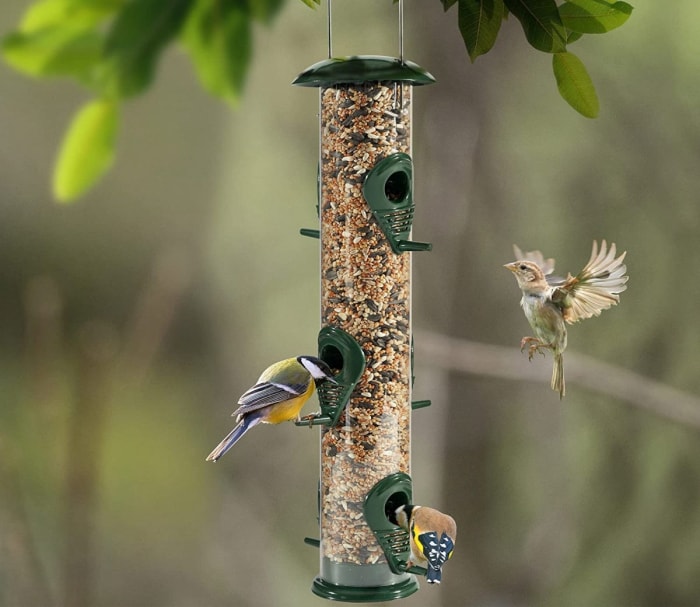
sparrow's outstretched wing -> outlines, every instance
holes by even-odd
[[[593,242],[591,257],[583,269],[575,276],[568,275],[565,281],[554,290],[552,297],[553,302],[561,308],[566,323],[571,324],[598,314],[619,302],[619,293],[624,292],[629,277],[625,275],[626,267],[623,262],[626,252],[616,257],[616,247],[613,242],[608,250],[606,241],[602,240],[599,251],[597,241]]]

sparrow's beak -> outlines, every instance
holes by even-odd
[[[510,262],[512,263],[505,264],[503,267],[511,271],[512,272],[516,272],[517,266],[517,262]]]

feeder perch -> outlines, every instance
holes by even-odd
[[[299,233],[303,236],[305,236],[317,239],[321,238],[320,237],[320,230],[316,229],[306,228],[300,228]]]
[[[414,343],[412,337],[411,344],[410,356],[411,368],[411,387],[415,383],[414,366]],[[412,410],[414,410],[427,407],[431,405],[431,400],[420,400],[418,401],[412,401]]]
[[[335,425],[342,411],[350,397],[365,368],[365,356],[357,342],[347,333],[338,327],[328,326],[321,329],[318,339],[318,346],[319,358],[325,362],[333,369],[341,369],[334,378],[338,384],[333,384],[329,382],[322,383],[318,388],[318,396],[322,412],[318,415],[312,415],[295,423],[300,426],[311,425]]]
[[[428,251],[432,249],[432,244],[407,240],[411,230],[415,207],[412,194],[412,160],[406,153],[396,153],[388,156],[379,161],[366,176],[363,187],[363,194],[369,205],[375,218],[389,241],[394,253],[401,253],[405,251]]]
[[[320,237],[320,229],[302,228],[298,232],[303,236],[319,239]],[[320,196],[320,166],[317,172],[317,196]],[[316,212],[317,218],[319,215],[319,203],[317,200],[316,208]]]

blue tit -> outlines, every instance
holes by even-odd
[[[277,424],[299,418],[299,414],[303,406],[313,393],[316,385],[326,381],[337,383],[333,378],[331,370],[325,362],[313,356],[300,356],[283,360],[272,365],[263,372],[255,385],[245,392],[238,401],[239,406],[232,415],[236,416],[237,425],[233,429],[207,457],[206,461],[216,461],[222,456],[251,428],[261,423]]]
[[[408,504],[399,506],[390,518],[391,522],[400,526],[410,533],[411,557],[407,564],[408,568],[417,565],[427,569],[426,578],[427,582],[431,584],[441,582],[442,566],[452,555],[456,539],[456,521],[450,516],[432,508]]]

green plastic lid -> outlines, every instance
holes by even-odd
[[[424,85],[434,83],[435,79],[430,73],[413,62],[392,57],[367,55],[326,59],[311,66],[304,71],[293,81],[294,85],[313,87],[320,87],[343,83],[347,84],[380,81],[395,81],[408,82],[414,85]]]

